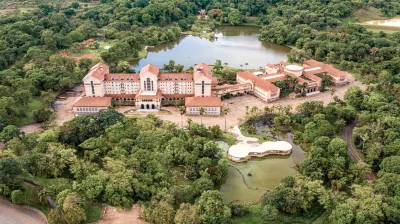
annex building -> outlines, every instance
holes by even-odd
[[[287,64],[286,62],[282,62],[275,64],[267,64],[265,68],[265,73],[262,75],[256,75],[248,71],[238,72],[237,75],[237,83],[242,84],[250,84],[252,93],[259,98],[266,102],[278,100],[280,95],[280,88],[273,83],[280,81],[291,82],[297,84],[302,84],[303,87],[301,91],[307,94],[317,93],[321,87],[322,83],[322,77],[325,75],[332,77],[332,81],[334,85],[343,85],[348,83],[348,73],[335,68],[331,65],[326,64],[313,60],[308,60],[303,62],[303,66],[295,64]]]
[[[136,106],[137,110],[148,111],[159,111],[165,101],[174,100],[185,100],[186,113],[195,115],[199,114],[200,107],[205,109],[205,115],[220,115],[222,103],[220,97],[217,96],[217,78],[213,76],[210,67],[203,63],[198,64],[194,66],[193,74],[169,73],[162,73],[158,67],[152,64],[148,64],[141,69],[139,74],[116,74],[110,73],[109,66],[103,63],[98,63],[90,69],[88,73],[83,79],[83,83],[85,88],[86,96],[74,104],[73,108],[75,115],[80,115],[82,108],[86,113],[86,108],[93,107],[93,102],[101,102],[104,104],[112,99],[119,103],[127,104]]]

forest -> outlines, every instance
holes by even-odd
[[[49,223],[61,223],[58,214],[47,205],[46,196],[51,196],[69,223],[84,223],[97,220],[92,213],[103,203],[128,209],[134,202],[143,204],[145,220],[151,223],[278,223],[286,222],[309,223],[310,217],[321,216],[314,222],[339,224],[368,223],[400,223],[400,97],[400,33],[371,32],[360,25],[346,21],[353,12],[364,7],[376,7],[388,18],[400,14],[400,2],[379,0],[356,1],[344,0],[307,0],[221,1],[217,0],[193,1],[102,0],[98,5],[88,7],[81,1],[62,7],[50,4],[40,4],[35,9],[0,17],[0,140],[6,144],[6,149],[0,152],[0,196],[8,198],[15,204],[25,204],[39,208],[48,215]],[[365,91],[355,87],[349,88],[343,100],[337,98],[328,105],[313,101],[300,105],[294,114],[289,108],[266,108],[250,110],[243,124],[249,132],[254,131],[259,119],[271,124],[271,132],[276,134],[291,131],[307,153],[306,159],[297,167],[299,175],[285,178],[278,187],[263,196],[260,204],[252,206],[245,203],[224,204],[216,187],[227,172],[228,161],[214,140],[223,138],[223,133],[217,125],[209,129],[199,124],[189,123],[187,132],[173,124],[153,116],[142,118],[129,118],[111,109],[94,116],[78,117],[56,128],[29,135],[19,131],[18,126],[25,124],[24,119],[31,116],[31,122],[42,122],[51,119],[53,113],[50,106],[56,95],[78,83],[96,61],[89,59],[76,60],[60,55],[61,51],[77,48],[83,40],[100,37],[117,42],[109,51],[101,53],[101,59],[117,70],[124,66],[126,58],[135,58],[145,46],[158,44],[175,39],[196,22],[196,16],[201,9],[205,9],[209,17],[217,23],[234,25],[245,24],[255,20],[260,26],[260,39],[292,47],[293,51],[288,56],[290,61],[299,62],[311,58],[333,64],[337,67],[352,72],[357,78],[370,85]],[[364,162],[354,163],[347,153],[347,143],[340,138],[342,130],[349,125],[356,125],[352,140]],[[39,188],[27,184],[24,180],[32,180],[43,186]]]

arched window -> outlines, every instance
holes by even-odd
[[[146,90],[149,91],[151,90],[151,85],[150,78],[147,78],[146,83]]]

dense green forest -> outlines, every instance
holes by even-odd
[[[252,223],[293,222],[306,223],[317,214],[321,223],[400,223],[400,119],[399,93],[400,89],[400,32],[389,34],[382,32],[376,33],[369,31],[362,26],[346,20],[354,11],[366,7],[376,7],[388,18],[400,13],[400,1],[369,0],[365,1],[333,0],[195,1],[102,0],[98,5],[87,7],[80,0],[63,7],[48,3],[28,11],[0,17],[0,140],[7,144],[7,148],[0,152],[0,196],[9,198],[15,203],[28,204],[49,211],[45,196],[51,196],[69,223],[83,223],[96,220],[89,211],[103,203],[126,208],[139,201],[143,203],[145,219],[152,223]],[[291,131],[307,153],[306,159],[298,166],[299,176],[285,178],[275,190],[265,193],[259,205],[235,204],[225,205],[215,187],[226,174],[228,164],[214,140],[222,138],[222,131],[216,126],[209,130],[198,124],[191,124],[188,131],[184,131],[175,125],[152,116],[145,118],[128,118],[110,109],[95,116],[78,117],[59,127],[41,133],[26,135],[18,130],[22,118],[29,116],[37,122],[49,120],[52,112],[49,108],[55,94],[70,88],[82,78],[96,61],[85,59],[78,61],[58,55],[60,51],[78,48],[82,41],[93,37],[116,41],[111,49],[102,53],[100,58],[117,70],[125,58],[136,58],[145,45],[155,45],[175,39],[196,22],[196,16],[201,9],[206,9],[208,16],[217,23],[236,25],[256,20],[261,27],[259,39],[295,47],[289,55],[289,60],[299,62],[311,58],[331,63],[340,68],[352,72],[369,85],[365,92],[355,86],[348,89],[344,101],[338,99],[326,106],[319,102],[308,102],[298,107],[295,114],[284,108],[267,108],[253,111],[244,123],[249,132],[254,131],[259,119],[271,124],[271,131],[277,133]],[[365,162],[354,163],[347,154],[347,145],[339,136],[343,128],[353,122],[357,124],[354,133],[354,143]],[[24,182],[23,178],[34,180],[45,187],[38,189]],[[49,223],[59,223],[57,214],[50,210]],[[372,171],[377,177],[376,182],[365,179]]]

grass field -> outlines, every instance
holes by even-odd
[[[45,108],[49,107],[43,103],[40,99],[39,97],[33,97],[32,101],[27,105],[27,109],[23,111],[26,113],[26,116],[22,118],[20,118],[17,124],[19,127],[24,125],[34,123],[35,121],[32,117],[32,111],[44,108]]]

